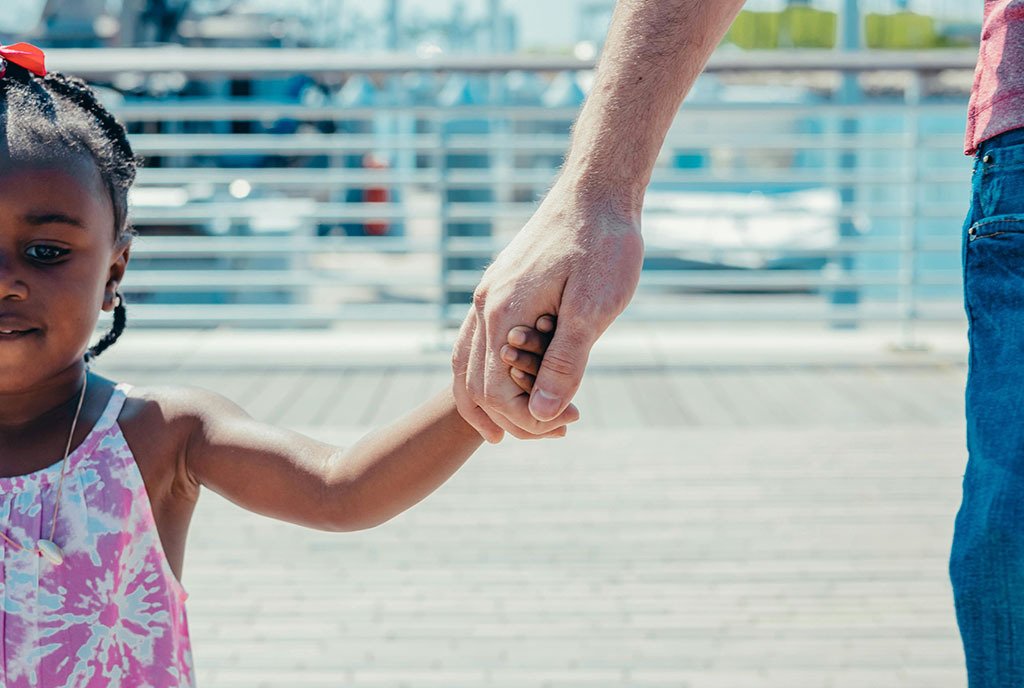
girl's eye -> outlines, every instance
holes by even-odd
[[[51,262],[65,255],[71,251],[56,246],[44,245],[34,245],[27,248],[27,252],[31,252],[34,248],[37,254],[30,256],[38,260],[47,262]]]

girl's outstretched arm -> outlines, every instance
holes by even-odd
[[[256,421],[241,407],[218,393],[195,387],[177,387],[164,393],[167,417],[184,418],[187,435],[180,460],[193,487],[204,485],[247,510],[320,530],[349,531],[374,527],[405,511],[442,485],[483,442],[481,435],[458,414],[451,387],[446,389],[390,425],[369,434],[350,448],[340,448],[283,428]],[[527,327],[519,328],[528,335],[518,359],[510,365],[532,373],[550,338],[543,333],[554,329],[554,318],[547,323],[538,323],[539,331]],[[551,437],[565,436],[564,425],[545,435]],[[571,423],[580,417],[574,406],[568,415]]]
[[[451,390],[447,389],[385,428],[374,431],[349,448],[336,447],[293,431],[257,421],[235,403],[217,393],[197,387],[178,388],[178,407],[185,406],[192,425],[183,454],[189,478],[248,510],[304,526],[331,531],[353,531],[377,526],[419,502],[445,482],[482,443],[482,438],[457,412]]]

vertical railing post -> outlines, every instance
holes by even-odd
[[[439,263],[438,284],[439,288],[438,301],[438,325],[439,335],[443,338],[448,324],[449,298],[449,277],[450,267],[449,235],[450,213],[448,159],[449,161],[449,132],[441,106],[435,106],[435,115],[434,122],[437,134],[436,161],[438,205],[439,212],[438,223],[438,257]]]
[[[842,113],[839,120],[839,135],[849,140],[840,149],[837,174],[848,177],[846,181],[840,181],[839,192],[843,213],[840,219],[840,240],[844,242],[859,235],[859,231],[852,215],[848,212],[863,199],[859,186],[861,158],[858,154],[856,139],[864,125],[860,112],[854,107],[863,103],[863,94],[860,83],[860,73],[851,66],[842,71],[839,98],[840,105],[846,112]],[[838,329],[855,329],[859,322],[855,309],[861,300],[861,293],[856,283],[849,283],[844,287],[839,287],[831,292],[831,301],[841,312],[848,310],[848,315],[834,314],[831,323],[832,327]],[[841,49],[849,55],[862,49],[861,17],[857,0],[844,0],[841,28]],[[856,256],[843,252],[834,263],[838,268],[834,274],[841,278],[850,278],[855,272]]]
[[[916,338],[916,326],[918,318],[919,256],[918,220],[920,212],[920,153],[922,146],[920,105],[922,97],[923,76],[919,68],[913,74],[911,82],[904,93],[908,126],[909,163],[906,169],[905,190],[903,207],[905,215],[901,224],[900,260],[900,304],[902,337],[898,347],[902,350],[921,350],[923,346]]]

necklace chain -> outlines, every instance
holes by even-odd
[[[57,496],[54,508],[54,512],[49,539],[52,542],[55,532],[62,491],[62,485],[66,471],[67,461],[76,426],[83,403],[88,379],[88,365],[86,365],[85,374],[81,392],[79,396],[78,404],[72,424],[62,462],[60,478],[58,485]],[[28,549],[11,539],[6,533],[0,531],[0,536],[20,551]],[[43,553],[37,549],[41,557]]]

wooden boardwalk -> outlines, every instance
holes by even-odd
[[[203,687],[384,687],[891,688],[958,688],[966,683],[945,566],[965,456],[962,395],[965,367],[939,357],[899,365],[877,360],[857,363],[648,364],[631,367],[597,360],[577,400],[585,417],[564,440],[485,446],[459,473],[421,504],[376,529],[343,535],[314,532],[247,513],[206,490],[192,525],[184,575],[198,677]],[[184,382],[219,390],[260,418],[345,446],[446,384],[448,373],[443,354],[411,365],[337,365],[291,360],[286,369],[196,356],[154,359],[109,357],[98,370],[136,384]]]
[[[606,367],[590,371],[576,399],[584,417],[571,433],[633,429],[741,428],[762,426],[800,428],[825,425],[838,428],[887,427],[911,424],[956,424],[963,419],[963,366],[940,364],[904,366],[787,364],[754,366],[692,366]],[[382,366],[325,367],[279,370],[241,366],[230,369],[182,368],[171,371],[127,369],[116,366],[97,367],[137,384],[192,384],[215,390],[239,403],[255,418],[303,431],[378,427],[394,420],[449,383],[450,372],[443,366],[392,367]]]

